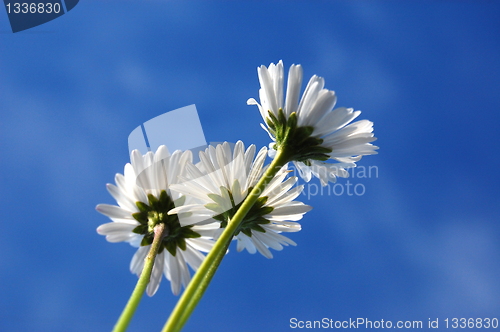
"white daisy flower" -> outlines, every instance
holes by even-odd
[[[251,145],[246,151],[243,143],[239,140],[232,151],[230,144],[226,142],[215,147],[211,146],[204,151],[200,152],[200,163],[196,165],[186,163],[186,177],[180,177],[180,181],[176,184],[171,185],[171,190],[198,198],[198,203],[178,207],[168,213],[180,213],[191,212],[190,216],[186,218],[180,218],[181,225],[188,225],[206,219],[210,222],[216,220],[220,223],[220,228],[215,237],[219,236],[246,197],[259,180],[264,170],[263,166],[267,153],[267,148],[262,148],[254,159],[256,149],[255,145]],[[297,244],[293,241],[279,233],[285,232],[297,232],[302,228],[297,222],[311,207],[302,203],[294,200],[303,190],[303,186],[293,187],[297,180],[296,176],[285,179],[288,173],[286,164],[270,182],[236,230],[235,235],[237,242],[237,252],[245,249],[252,254],[258,251],[267,258],[274,257],[269,249],[282,250],[284,246]]]
[[[258,68],[258,74],[261,87],[259,91],[260,105],[253,97],[247,101],[247,105],[257,105],[267,126],[261,125],[268,133],[275,143],[270,144],[270,157],[276,152],[272,148],[279,148],[285,140],[294,153],[292,159],[302,178],[308,182],[312,175],[318,177],[323,185],[336,181],[336,177],[349,177],[346,168],[355,167],[355,162],[360,160],[363,155],[375,154],[378,147],[369,143],[376,140],[373,133],[373,123],[367,120],[362,120],[351,123],[362,112],[342,107],[335,109],[336,97],[335,92],[324,88],[324,79],[315,75],[311,78],[299,102],[303,74],[301,65],[292,65],[289,71],[286,95],[284,99],[284,75],[283,64],[280,60],[276,66],[273,62],[267,69],[264,65]]]
[[[165,223],[165,233],[158,253],[156,257],[147,290],[149,296],[153,296],[159,287],[163,273],[171,283],[172,292],[176,295],[180,294],[181,285],[186,287],[190,279],[190,274],[187,265],[196,271],[204,258],[200,252],[208,252],[213,246],[213,233],[219,227],[218,223],[209,224],[201,226],[181,226],[177,215],[167,215],[168,211],[175,207],[174,203],[180,206],[186,199],[177,193],[170,193],[168,189],[169,184],[175,183],[187,163],[193,159],[190,151],[182,152],[177,150],[170,157],[166,146],[160,146],[155,153],[149,152],[143,156],[137,149],[131,152],[131,163],[125,164],[124,175],[116,174],[115,178],[116,186],[112,184],[106,184],[109,192],[117,202],[119,206],[100,204],[96,207],[97,211],[109,217],[114,222],[103,224],[97,228],[98,234],[105,235],[108,242],[128,242],[133,246],[139,248],[133,257],[130,266],[131,272],[139,276],[143,270],[144,260],[149,251],[154,235],[153,230],[155,225],[159,223]]]

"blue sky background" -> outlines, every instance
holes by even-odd
[[[138,125],[162,113],[195,103],[208,141],[242,141],[260,147],[269,143],[256,107],[246,106],[246,99],[258,96],[257,66],[283,60],[287,68],[293,63],[303,64],[305,78],[318,73],[338,96],[338,105],[363,110],[361,117],[374,121],[380,154],[363,158],[358,164],[379,169],[369,178],[351,177],[350,184],[361,184],[366,191],[363,196],[327,194],[300,198],[315,208],[302,219],[303,230],[290,236],[299,246],[286,248],[272,259],[231,250],[184,331],[288,331],[290,317],[305,320],[364,318],[372,320],[421,320],[453,318],[500,318],[500,217],[499,170],[500,6],[499,1],[321,1],[315,2],[145,1],[81,1],[70,13],[39,27],[12,34],[5,12],[0,12],[0,199],[1,205],[0,262],[0,331],[110,331],[137,281],[127,268],[135,249],[126,244],[110,244],[94,230],[108,219],[93,210],[98,203],[115,203],[104,187],[128,161],[127,135]],[[154,298],[144,298],[129,331],[159,331],[176,302],[165,279]],[[313,193],[319,182],[314,181],[308,192]],[[346,178],[337,182],[347,188]]]

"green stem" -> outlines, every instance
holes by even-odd
[[[208,254],[188,285],[171,314],[162,331],[163,332],[176,332],[180,331],[194,310],[207,288],[226,252],[237,228],[241,223],[246,215],[260,196],[269,182],[273,179],[276,174],[289,160],[289,154],[284,152],[283,149],[278,152],[266,171],[253,189],[246,198],[238,210],[228,224]]]
[[[154,228],[154,238],[147,256],[146,255],[144,266],[135,288],[128,302],[114,327],[113,332],[122,332],[126,330],[135,312],[147,286],[149,282],[154,262],[164,234],[165,226],[163,223],[159,223]]]

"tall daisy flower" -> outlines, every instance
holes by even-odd
[[[245,150],[244,144],[239,140],[232,150],[228,142],[215,146],[211,146],[204,151],[200,152],[200,163],[195,166],[191,163],[186,163],[186,177],[181,177],[178,183],[171,185],[171,189],[185,195],[193,196],[198,200],[196,203],[177,207],[168,213],[191,213],[188,217],[180,219],[181,225],[199,224],[204,218],[207,222],[216,221],[220,222],[220,228],[215,237],[217,237],[228,224],[244,200],[258,181],[263,173],[263,167],[267,152],[267,148],[262,148],[254,159],[256,148],[253,144]],[[297,222],[311,207],[300,202],[293,200],[303,191],[303,186],[293,187],[297,180],[296,176],[286,179],[288,172],[284,165],[260,195],[257,201],[246,215],[236,230],[235,235],[237,242],[237,252],[245,249],[252,254],[258,251],[267,258],[274,257],[269,249],[282,250],[283,246],[296,245],[294,241],[282,235],[281,232],[297,232],[302,228]]]
[[[186,198],[178,193],[171,193],[168,189],[169,185],[176,182],[186,164],[192,160],[192,155],[190,151],[182,152],[177,150],[170,156],[166,146],[160,146],[156,153],[150,152],[142,156],[138,150],[131,151],[131,163],[125,164],[124,175],[116,174],[115,178],[116,186],[112,184],[106,184],[109,192],[117,202],[119,206],[104,204],[100,204],[96,207],[97,211],[109,217],[112,222],[101,225],[97,228],[98,234],[106,236],[108,242],[128,242],[133,246],[139,248],[133,257],[130,266],[131,272],[139,276],[143,270],[145,258],[149,251],[154,235],[154,227],[161,222],[165,225],[165,229],[160,248],[155,260],[149,283],[146,291],[149,296],[153,296],[159,287],[163,274],[171,283],[172,292],[176,295],[180,293],[181,285],[186,287],[190,279],[189,265],[194,271],[198,268],[204,258],[203,252],[208,252],[213,246],[212,236],[215,230],[220,226],[216,223],[212,224],[181,226],[177,215],[167,213],[177,205],[183,204]]]
[[[258,69],[258,75],[261,87],[259,91],[260,105],[253,97],[247,101],[247,105],[257,105],[267,126],[261,125],[268,133],[275,143],[270,143],[270,157],[274,155],[276,150],[286,146],[291,153],[290,160],[294,160],[295,165],[303,179],[308,182],[313,175],[319,178],[323,186],[336,181],[336,177],[349,177],[346,168],[355,167],[355,162],[359,161],[363,155],[375,154],[378,147],[369,143],[376,140],[373,133],[373,123],[367,120],[352,122],[362,112],[343,107],[333,109],[336,103],[336,97],[335,92],[324,88],[324,79],[315,75],[311,77],[302,96],[299,100],[303,74],[302,67],[298,65],[291,65],[288,75],[286,97],[284,97],[284,73],[283,64],[280,60],[277,64],[271,63],[268,68],[262,65]]]

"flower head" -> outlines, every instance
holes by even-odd
[[[256,150],[255,145],[251,145],[246,151],[243,143],[239,140],[232,150],[228,142],[215,146],[211,146],[204,151],[200,152],[200,162],[197,166],[190,163],[186,163],[186,178],[181,177],[181,181],[171,186],[172,191],[196,197],[199,201],[195,204],[185,205],[174,209],[169,213],[178,213],[191,212],[190,216],[186,218],[181,218],[181,225],[198,223],[203,219],[210,221],[218,221],[220,225],[219,235],[234,215],[252,189],[257,183],[263,173],[263,167],[267,152],[267,148],[262,148],[254,159]],[[288,173],[285,165],[270,182],[236,230],[235,235],[237,242],[237,251],[241,251],[246,248],[251,254],[258,251],[267,258],[273,257],[269,249],[282,250],[284,246],[297,244],[293,241],[279,233],[285,232],[298,232],[301,228],[300,224],[296,223],[311,207],[300,202],[293,200],[303,191],[303,185],[292,188],[297,180],[296,176],[285,179]]]
[[[171,193],[168,189],[169,185],[176,182],[186,164],[192,160],[192,155],[190,151],[183,152],[177,151],[170,156],[165,146],[160,146],[155,153],[149,152],[143,156],[137,149],[131,152],[131,163],[125,164],[124,175],[116,174],[115,178],[116,186],[112,184],[106,184],[109,192],[117,202],[119,206],[100,204],[96,207],[97,211],[109,217],[113,221],[97,227],[97,232],[102,235],[106,235],[106,239],[110,242],[128,242],[133,246],[139,248],[133,257],[130,266],[131,272],[139,276],[143,270],[144,260],[149,251],[154,235],[154,226],[159,223],[163,223],[166,227],[159,252],[156,257],[147,290],[149,296],[154,295],[158,288],[163,274],[171,281],[172,292],[177,295],[180,291],[181,284],[185,287],[191,278],[187,265],[196,271],[204,257],[200,252],[208,252],[213,245],[212,237],[214,232],[218,227],[217,223],[200,226],[195,225],[181,226],[177,215],[169,215],[168,212],[177,205],[182,205],[186,198],[177,193]]]
[[[363,155],[375,154],[378,147],[369,143],[376,140],[373,133],[373,123],[367,120],[362,120],[351,123],[362,112],[342,107],[335,109],[336,97],[335,92],[324,88],[324,79],[315,75],[311,77],[299,102],[303,74],[301,65],[291,65],[288,76],[286,97],[284,99],[284,75],[283,64],[280,60],[278,64],[271,63],[269,67],[262,66],[258,68],[258,74],[261,87],[259,91],[260,105],[255,99],[251,98],[247,101],[247,105],[257,105],[262,117],[268,126],[261,125],[268,133],[275,143],[270,144],[270,157],[274,155],[275,151],[286,146],[292,152],[291,157],[304,180],[309,181],[312,175],[318,177],[324,186],[329,182],[335,182],[337,176],[348,177],[347,167],[355,167],[355,162],[360,160]]]

